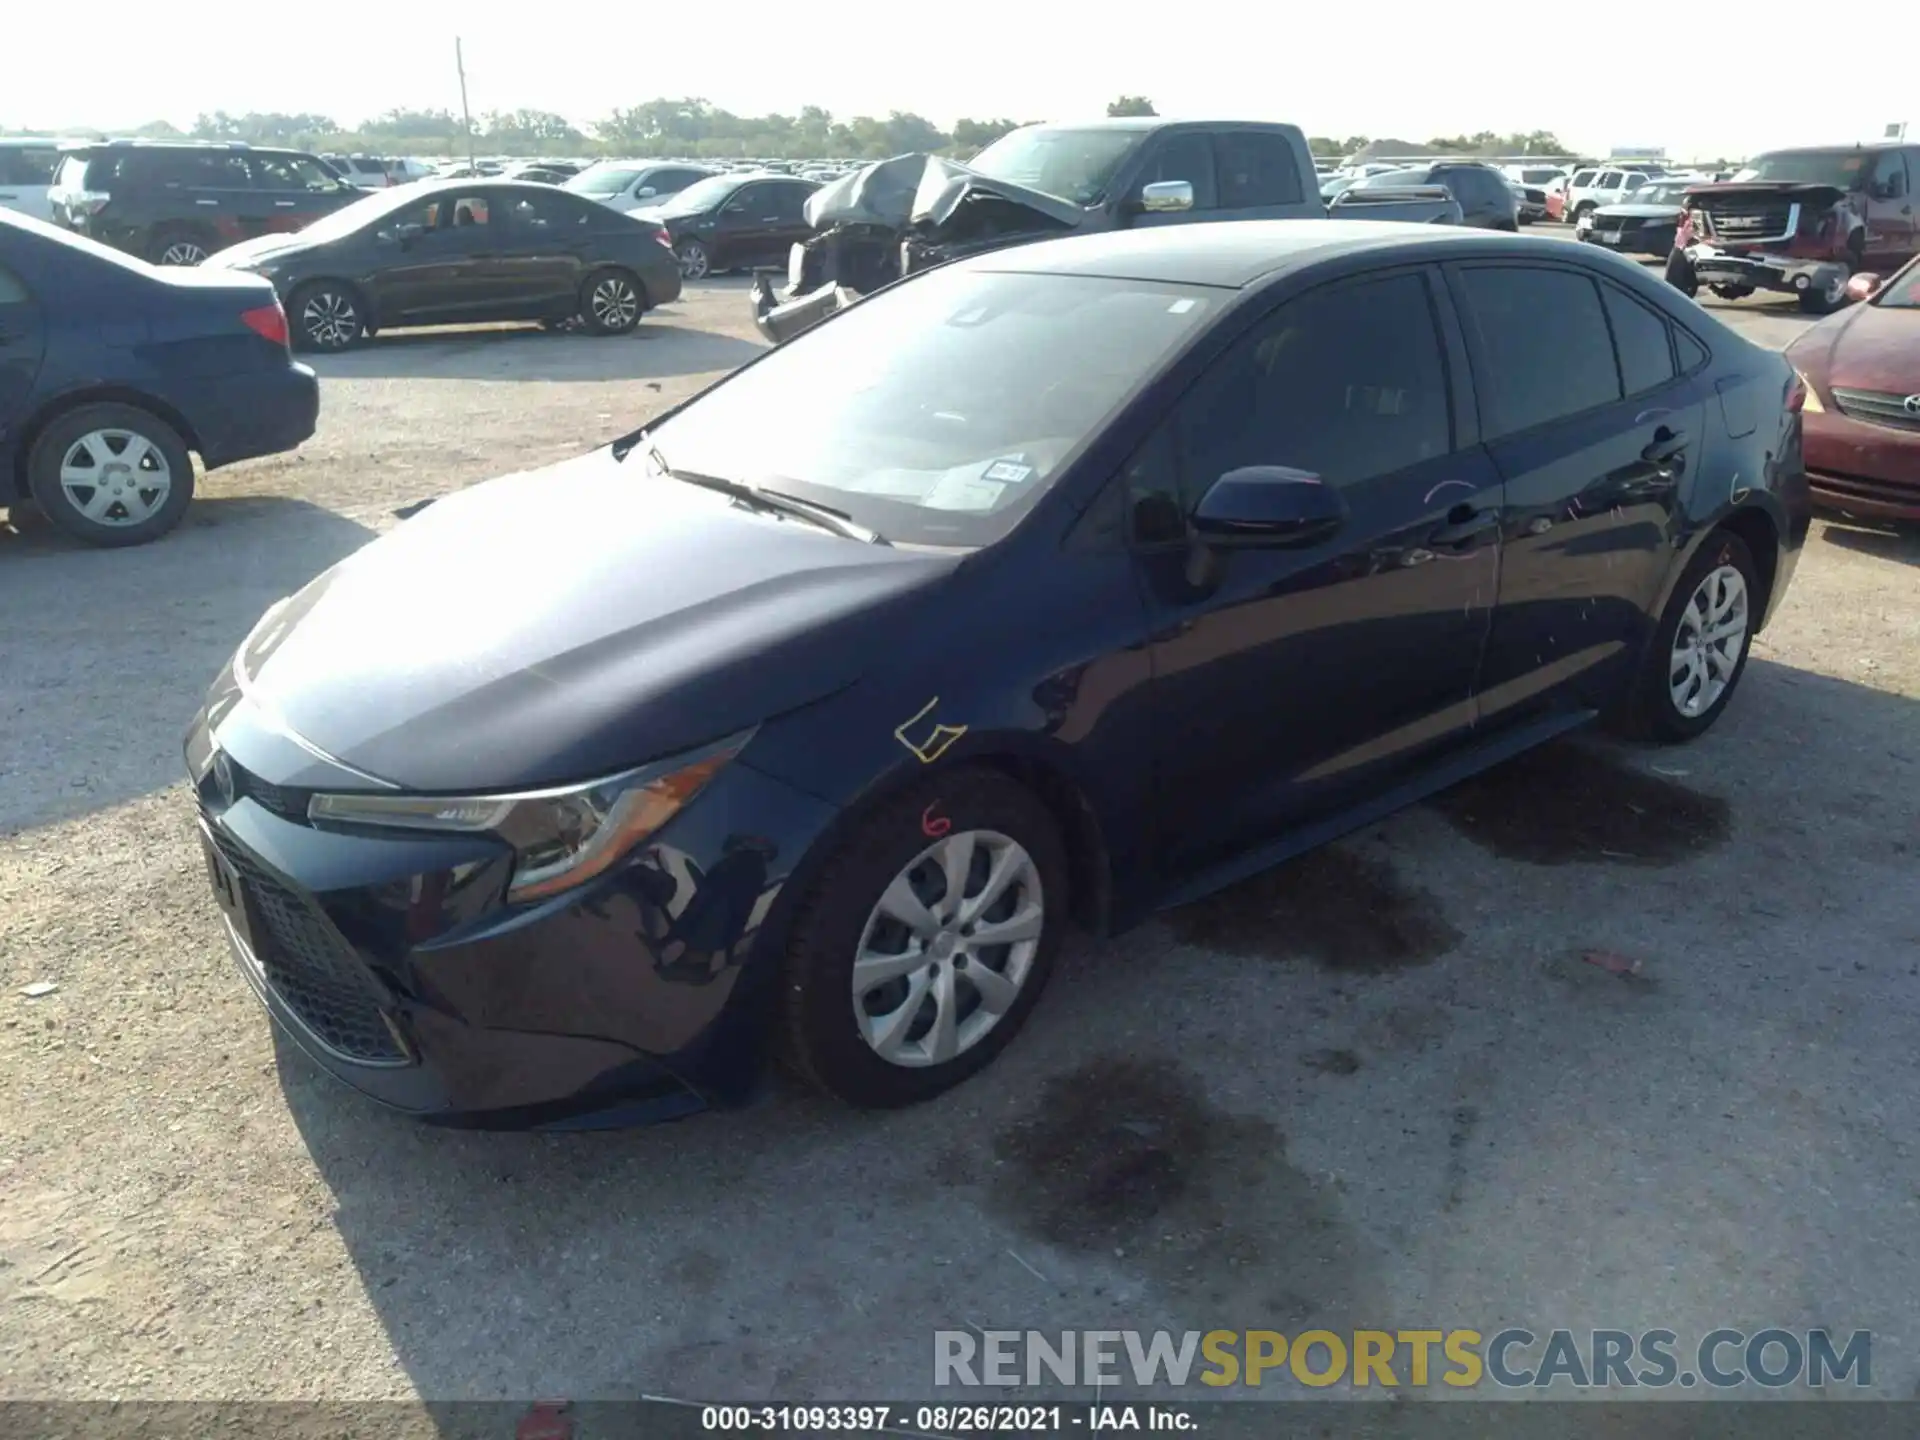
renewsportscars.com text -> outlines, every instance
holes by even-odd
[[[1306,1331],[1290,1336],[1274,1331],[935,1331],[935,1386],[1189,1386],[1227,1387],[1290,1383],[1320,1389],[1345,1382],[1357,1387],[1468,1387],[1608,1389],[1827,1386],[1831,1384],[1872,1385],[1871,1333],[1862,1329],[1838,1337],[1826,1329],[1717,1329],[1684,1346],[1674,1330],[1556,1329],[1539,1333],[1511,1327],[1486,1336],[1469,1329]]]

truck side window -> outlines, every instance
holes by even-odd
[[[1214,156],[1218,171],[1220,207],[1227,210],[1296,204],[1302,199],[1298,164],[1291,146],[1283,136],[1261,132],[1245,131],[1223,133],[1214,138]]]
[[[1192,186],[1195,211],[1215,209],[1218,203],[1212,151],[1205,133],[1194,131],[1179,131],[1157,137],[1139,182],[1140,187],[1151,183],[1183,181]]]
[[[1890,200],[1904,198],[1908,193],[1908,179],[1903,154],[1897,150],[1888,150],[1881,153],[1873,169],[1869,183],[1869,195],[1876,199]]]

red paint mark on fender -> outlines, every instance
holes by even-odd
[[[539,1401],[520,1419],[516,1427],[516,1440],[573,1440],[573,1426],[571,1418],[566,1414],[572,1404],[569,1400]]]
[[[936,801],[928,806],[921,817],[921,826],[923,834],[929,838],[939,838],[949,833],[952,827],[951,818],[933,814],[940,802]]]

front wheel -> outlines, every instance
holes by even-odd
[[[705,278],[711,271],[711,256],[704,244],[697,240],[686,240],[681,243],[676,252],[684,280],[699,280]]]
[[[1036,1003],[1053,964],[1067,919],[1067,856],[1050,812],[1029,790],[994,769],[968,766],[930,776],[869,814],[824,869],[796,915],[789,935],[784,982],[784,1051],[804,1076],[845,1102],[862,1108],[890,1108],[925,1100],[963,1081],[989,1063],[1013,1038]]]
[[[1851,266],[1847,271],[1835,274],[1824,283],[1798,293],[1799,307],[1804,314],[1823,315],[1832,313],[1843,307],[1846,302],[1846,289],[1851,276]]]
[[[1650,641],[1630,689],[1612,723],[1629,736],[1671,743],[1690,740],[1705,732],[1724,711],[1745,668],[1753,632],[1761,618],[1757,569],[1750,550],[1739,536],[1723,531],[1710,536],[1687,566]]]
[[[303,287],[295,293],[289,311],[293,348],[309,351],[338,352],[357,344],[368,330],[357,294],[349,287],[333,282],[317,282]]]
[[[1753,294],[1753,287],[1728,284],[1716,284],[1709,287],[1716,297],[1728,301],[1737,301]]]
[[[151,541],[176,527],[191,501],[194,485],[192,462],[183,439],[171,426],[146,410],[115,402],[82,406],[55,419],[38,437],[28,457],[28,482],[33,499],[49,521],[75,539],[99,547],[126,547]]]
[[[1670,251],[1667,262],[1665,276],[1668,283],[1690,299],[1697,297],[1699,287],[1696,273],[1691,262],[1683,250],[1675,248]]]
[[[611,335],[629,333],[638,324],[644,305],[638,285],[627,272],[609,269],[595,272],[582,284],[580,315],[587,329],[595,335]]]

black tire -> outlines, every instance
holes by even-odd
[[[1709,729],[1725,709],[1743,675],[1755,629],[1761,618],[1761,595],[1756,564],[1744,540],[1724,529],[1709,536],[1686,567],[1647,645],[1637,671],[1618,709],[1607,718],[1611,728],[1631,738],[1676,743],[1692,740]],[[1674,650],[1677,633],[1705,580],[1724,565],[1736,569],[1745,588],[1746,626],[1731,673],[1717,698],[1697,714],[1684,713],[1673,696]]]
[[[370,332],[363,300],[353,287],[342,282],[323,280],[303,284],[292,295],[287,311],[292,348],[303,352],[338,353],[360,343]]]
[[[1864,239],[1857,234],[1849,238],[1845,274],[1825,290],[1810,289],[1798,293],[1799,307],[1804,314],[1821,315],[1832,314],[1847,305],[1846,286],[1852,275],[1863,268]]]
[[[711,253],[702,241],[690,239],[681,242],[675,252],[682,271],[683,278],[689,280],[701,280],[717,272],[712,267]]]
[[[1691,299],[1697,296],[1699,286],[1696,271],[1683,250],[1676,248],[1669,252],[1665,274],[1666,282]]]
[[[592,272],[581,285],[579,318],[591,334],[603,336],[630,333],[638,324],[646,306],[644,289],[630,272],[616,267],[607,267]]]
[[[159,227],[151,237],[146,258],[156,266],[196,266],[220,247],[215,237],[201,226],[175,224]]]
[[[1577,226],[1581,218],[1598,208],[1593,202],[1583,202],[1575,207],[1569,222]]]
[[[782,1054],[804,1078],[848,1104],[861,1108],[893,1108],[926,1100],[962,1082],[992,1061],[1019,1031],[1047,983],[1069,914],[1068,867],[1064,846],[1049,810],[1022,785],[990,767],[966,766],[934,774],[878,805],[838,849],[808,891],[789,928],[783,980]],[[945,1063],[913,1067],[884,1060],[860,1032],[852,998],[854,961],[881,895],[919,856],[941,843],[938,836],[989,830],[1016,842],[1034,862],[1043,914],[1042,930],[1024,980],[1010,1006],[977,1041]],[[955,982],[965,975],[966,956],[952,963]]]
[[[1712,294],[1721,299],[1728,301],[1737,301],[1747,297],[1754,293],[1752,287],[1747,286],[1720,284],[1716,284],[1709,287]]]
[[[177,526],[193,498],[194,476],[191,458],[183,439],[172,427],[151,412],[118,402],[84,405],[57,417],[39,434],[28,456],[28,480],[33,501],[45,518],[70,537],[95,547],[116,548],[148,543]],[[88,467],[101,469],[100,482],[109,493],[77,485],[71,491],[61,475],[71,452],[79,450]],[[133,436],[144,441],[150,452],[128,469],[119,468],[119,457],[134,451]],[[165,466],[166,488],[164,495],[139,483],[142,476],[157,478],[161,464]],[[131,507],[151,504],[154,508],[143,519],[131,520]],[[99,502],[105,507],[99,518],[85,512]],[[125,486],[126,499],[115,499],[113,486]],[[99,437],[91,448],[80,444],[89,436]],[[111,456],[105,466],[98,465],[97,454]]]

